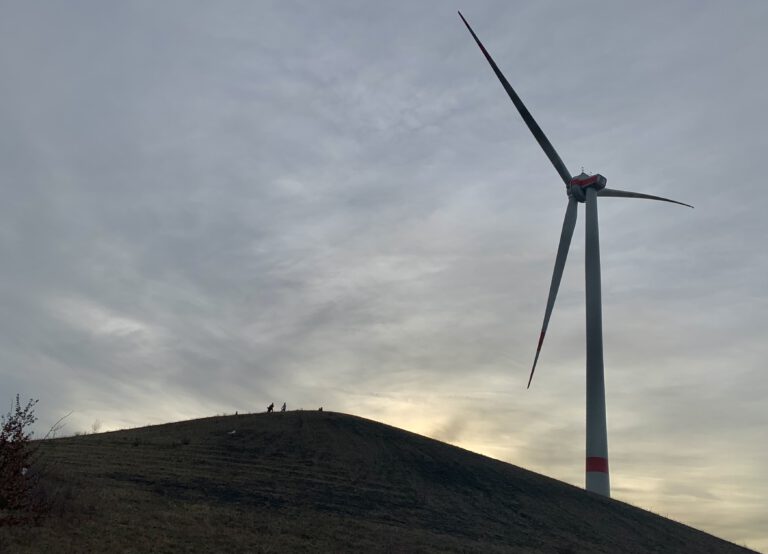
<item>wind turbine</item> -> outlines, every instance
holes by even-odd
[[[565,184],[568,200],[542,327],[528,383],[529,388],[537,363],[558,291],[577,217],[577,203],[584,203],[586,212],[585,236],[586,326],[586,490],[610,497],[605,398],[602,332],[601,281],[600,269],[597,197],[637,198],[664,201],[691,207],[690,205],[657,196],[606,188],[606,178],[600,174],[588,175],[583,172],[575,178],[571,175],[552,145],[461,13],[458,13],[530,130]]]

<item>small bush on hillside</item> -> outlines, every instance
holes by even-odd
[[[5,415],[0,416],[0,525],[11,525],[38,518],[43,512],[44,506],[36,492],[39,482],[39,474],[33,466],[34,450],[31,445],[32,432],[30,428],[36,420],[34,410],[37,400],[30,399],[23,408],[20,402],[18,393],[13,408]]]

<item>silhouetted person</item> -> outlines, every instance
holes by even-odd
[[[285,412],[286,410],[286,403],[284,402],[281,408],[281,412]]]
[[[322,412],[323,411],[323,407],[320,407],[319,410],[319,412]]]
[[[267,408],[267,412],[269,413],[273,412],[274,407],[274,403],[271,403]]]

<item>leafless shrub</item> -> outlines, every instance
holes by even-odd
[[[31,398],[23,408],[18,393],[11,410],[0,418],[0,526],[9,526],[35,522],[47,514],[63,514],[74,497],[74,487],[54,478],[55,469],[44,455],[39,441],[32,442],[33,433],[30,429],[37,419],[34,413],[34,408],[38,401]],[[71,415],[71,412],[57,420],[41,440],[53,439],[64,427],[64,420]]]
[[[33,492],[39,487],[40,475],[33,467],[35,459],[35,450],[31,444],[32,434],[30,428],[35,422],[34,408],[38,401],[31,398],[23,408],[18,393],[11,410],[5,415],[0,416],[0,526],[17,524],[32,520],[37,520],[45,510],[45,504]]]

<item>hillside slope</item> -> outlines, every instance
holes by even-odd
[[[523,469],[408,432],[357,417],[329,412],[291,412],[217,417],[51,441],[40,444],[60,487],[67,487],[71,502],[63,517],[50,519],[30,534],[17,529],[0,530],[0,548],[4,552],[288,552],[447,552],[646,553],[741,553],[750,551],[696,530],[616,501],[605,499]]]

